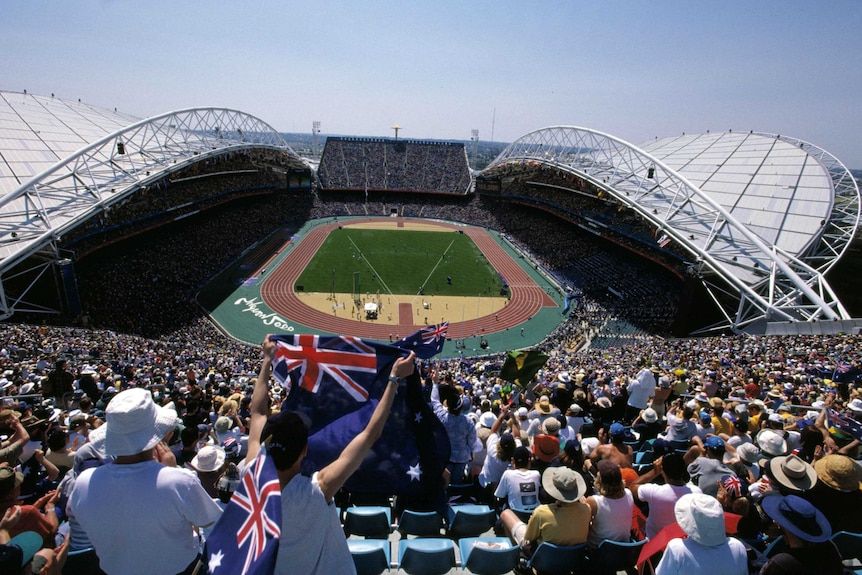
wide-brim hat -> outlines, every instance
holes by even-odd
[[[792,455],[776,457],[769,461],[769,468],[771,476],[784,487],[792,490],[801,491],[806,491],[812,488],[817,480],[817,475],[814,468],[796,455]]]
[[[676,503],[674,509],[675,518],[680,527],[693,541],[708,547],[718,546],[726,542],[724,511],[716,498],[712,496],[700,493],[690,493],[682,496]]]
[[[543,426],[546,434],[555,436],[558,435],[561,426],[559,421],[554,418],[549,418],[544,421]]]
[[[648,423],[653,423],[657,421],[658,417],[657,412],[652,408],[648,408],[642,411],[642,420]]]
[[[813,466],[819,480],[834,489],[845,492],[850,492],[859,490],[862,485],[862,468],[849,457],[837,454],[830,454],[816,461]]]
[[[196,470],[203,472],[211,472],[220,470],[224,463],[226,456],[225,450],[220,445],[204,445],[192,459],[191,464]]]
[[[770,457],[783,456],[787,451],[787,445],[786,441],[782,435],[771,430],[762,430],[757,436],[756,440],[761,451],[766,455]]]
[[[832,530],[829,522],[823,513],[803,498],[792,495],[783,496],[777,495],[767,495],[761,501],[761,505],[764,512],[784,529],[804,541],[815,543],[827,541],[832,536]]]
[[[177,416],[175,411],[161,407],[155,404],[149,391],[142,388],[131,388],[117,394],[107,406],[105,428],[105,453],[114,456],[133,455],[155,447],[174,427]]]
[[[752,443],[747,442],[738,446],[736,449],[737,454],[741,460],[750,465],[756,464],[761,458],[761,451]]]
[[[549,400],[547,396],[541,396],[539,401],[537,402],[536,407],[538,412],[545,415],[550,414],[552,408],[550,404]]]
[[[576,501],[584,495],[586,491],[586,484],[582,476],[575,471],[567,467],[548,467],[542,475],[542,484],[546,492],[557,501],[568,502],[572,502]]]
[[[595,402],[598,407],[603,408],[611,408],[613,405],[611,399],[605,396],[601,396]]]
[[[24,477],[22,473],[10,467],[0,468],[0,500],[5,499],[15,488],[23,483]]]

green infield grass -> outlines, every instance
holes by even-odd
[[[457,232],[435,232],[408,230],[388,230],[353,228],[333,229],[295,284],[310,292],[350,293],[359,294],[367,293],[418,294],[423,288],[426,295],[466,296],[498,296],[503,283],[499,275],[468,236]]]

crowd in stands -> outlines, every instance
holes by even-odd
[[[689,538],[670,542],[656,572],[710,573],[717,564],[726,572],[841,573],[841,559],[829,536],[842,531],[862,533],[860,515],[843,510],[861,509],[859,441],[824,419],[829,407],[850,421],[862,422],[862,335],[760,337],[737,335],[691,339],[666,337],[677,310],[678,277],[662,268],[651,266],[592,233],[582,233],[547,212],[492,199],[353,192],[274,193],[271,173],[254,173],[243,157],[146,192],[70,238],[70,247],[83,251],[116,241],[75,263],[85,316],[82,327],[0,323],[0,436],[0,548],[18,569],[31,563],[42,573],[98,573],[98,553],[68,507],[69,491],[85,465],[109,460],[90,437],[105,422],[107,404],[122,390],[145,389],[159,407],[176,411],[177,425],[166,440],[173,456],[159,458],[193,472],[211,498],[223,502],[237,483],[236,465],[247,451],[253,381],[261,366],[261,349],[226,338],[206,319],[194,297],[201,285],[249,247],[277,230],[297,229],[310,218],[349,215],[403,215],[459,221],[499,230],[576,294],[571,315],[538,348],[550,357],[534,379],[517,386],[497,378],[503,356],[430,360],[421,364],[427,397],[446,426],[465,437],[448,471],[451,494],[491,506],[499,515],[498,531],[511,537],[527,557],[540,541],[596,546],[601,540],[651,537],[675,520]],[[162,218],[170,207],[190,203],[203,212],[123,243],[143,228],[113,225]],[[579,211],[579,200],[552,192],[553,203]],[[268,403],[277,412],[284,391],[271,385]],[[763,553],[778,540],[786,547],[768,559]],[[728,538],[724,533],[725,517],[739,518]],[[378,171],[391,168],[388,147]],[[529,197],[538,188],[526,186],[520,192]]]
[[[430,360],[422,364],[428,398],[460,447],[450,465],[453,493],[499,510],[501,530],[523,546],[526,555],[542,540],[554,541],[546,510],[532,520],[535,509],[561,501],[578,507],[557,521],[575,522],[561,543],[594,546],[603,539],[627,540],[656,533],[681,516],[671,510],[685,495],[704,493],[739,520],[731,535],[761,553],[783,532],[788,561],[821,562],[826,572],[839,572],[834,547],[820,544],[839,531],[862,532],[859,515],[841,510],[861,508],[859,441],[825,420],[827,407],[862,422],[860,335],[777,337],[730,336],[694,339],[646,339],[621,348],[568,353],[557,347],[532,381],[517,386],[498,378],[499,359]],[[177,464],[195,473],[212,498],[219,499],[216,481],[246,450],[252,383],[260,365],[260,348],[188,334],[184,337],[151,339],[100,330],[7,324],[0,353],[0,425],[6,438],[0,453],[0,511],[22,505],[31,526],[58,562],[64,552],[78,558],[87,539],[64,539],[70,527],[63,481],[87,455],[93,430],[104,424],[106,405],[124,389],[146,389],[158,405],[175,410],[178,426],[169,443]],[[771,524],[781,504],[823,518],[820,531],[800,542]],[[535,497],[521,497],[500,487],[509,468],[536,486]],[[283,397],[283,389],[273,384],[268,402],[275,413]],[[12,538],[21,532],[9,521],[0,524]],[[26,475],[2,471],[20,466]],[[722,533],[715,544],[728,544]],[[805,541],[819,543],[813,551]]]
[[[346,138],[329,137],[326,142],[318,172],[321,189],[431,192],[463,195],[470,190],[471,180],[465,146],[460,143],[435,142],[402,140]]]

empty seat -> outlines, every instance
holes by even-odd
[[[391,512],[388,507],[374,506],[359,506],[346,508],[343,527],[347,536],[354,535],[382,539],[387,539],[391,531]]]
[[[478,536],[493,528],[497,518],[496,512],[487,505],[467,504],[463,505],[453,505],[449,507],[449,515],[448,519],[449,523],[448,533],[452,538],[471,537]]]
[[[631,542],[623,542],[608,540],[601,541],[596,549],[589,558],[588,571],[597,573],[613,575],[619,571],[624,571],[630,575],[637,572],[636,566],[641,549],[646,544],[646,540]]]
[[[859,560],[862,561],[862,533],[855,533],[844,531],[839,531],[832,535],[831,540],[836,546],[843,561]]]
[[[434,511],[428,512],[423,512],[408,510],[404,510],[401,515],[398,525],[398,530],[401,535],[405,537],[411,535],[419,537],[438,537],[442,535],[441,531],[443,527],[443,519],[441,515]]]
[[[352,540],[348,539],[347,543],[357,571],[357,575],[379,575],[385,571],[389,571],[390,567],[390,542],[386,540],[373,539],[367,540]]]
[[[441,538],[418,538],[416,539],[403,539],[399,541],[399,555],[398,568],[411,575],[443,575],[456,566],[454,546],[452,540]]]
[[[586,560],[586,543],[573,546],[561,546],[546,542],[541,542],[527,563],[527,567],[534,570],[540,575],[567,575],[572,572],[582,569]]]
[[[518,564],[520,552],[520,548],[514,545],[507,537],[467,537],[459,540],[459,549],[462,569],[466,570],[477,575],[501,575],[511,572]]]

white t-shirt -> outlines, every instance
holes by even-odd
[[[526,470],[510,469],[503,473],[494,495],[498,498],[507,500],[509,507],[515,510],[528,511],[536,508],[539,504],[539,487],[542,475],[536,470]]]
[[[652,538],[665,527],[676,522],[674,507],[677,500],[684,495],[690,493],[702,493],[699,487],[689,484],[682,486],[675,486],[668,484],[659,485],[652,482],[638,486],[638,499],[649,504],[649,513],[647,517],[645,530],[647,537]]]
[[[326,502],[315,473],[311,478],[300,475],[294,476],[282,491],[282,527],[275,571],[276,575],[355,575],[356,571],[339,518],[338,509],[334,501]]]
[[[499,481],[501,476],[509,468],[509,462],[497,458],[498,446],[501,437],[495,433],[489,436],[486,442],[487,448],[487,452],[483,463],[483,467],[478,478],[481,486],[486,487],[490,484]]]
[[[199,541],[192,526],[205,527],[216,521],[221,514],[221,510],[205,491],[194,473],[175,467],[166,467],[155,460],[131,464],[110,464],[86,470],[77,477],[69,499],[69,505],[78,521],[89,537],[99,557],[102,569],[107,573],[134,575],[172,574],[182,571],[195,559],[199,550]]]
[[[720,545],[716,547],[706,547],[690,539],[674,539],[669,542],[662,558],[656,568],[656,575],[749,575],[748,567],[747,554],[744,544],[735,538],[727,538],[727,545]]]

